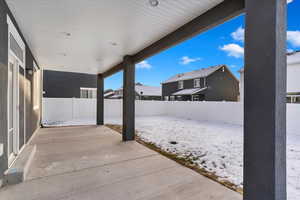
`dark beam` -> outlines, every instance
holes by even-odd
[[[245,82],[244,115],[244,200],[286,200],[286,111],[286,32],[286,0],[246,0],[246,19],[245,42]]]
[[[124,65],[123,82],[123,141],[127,141],[134,140],[135,138],[135,65],[132,59],[133,58],[129,56],[125,56],[123,61]]]
[[[134,61],[137,63],[146,59],[147,58],[152,56],[190,38],[196,35],[208,30],[229,20],[234,17],[240,15],[244,10],[244,0],[225,0],[225,1],[201,15],[164,37],[141,51],[133,56]]]
[[[104,123],[104,78],[102,74],[98,74],[97,77],[97,125],[103,125]]]
[[[123,70],[123,63],[119,63],[119,64],[113,67],[107,71],[103,73],[104,78],[108,77],[114,74],[115,73],[119,72],[119,71]]]
[[[229,20],[243,13],[244,11],[244,0],[225,0],[225,1],[201,15],[164,37],[145,48],[136,54],[132,56],[135,63],[141,62],[147,58],[152,56],[180,43],[196,35],[208,30]],[[104,78],[124,69],[123,68],[122,62],[104,73]]]

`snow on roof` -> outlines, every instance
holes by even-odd
[[[295,52],[288,53],[287,56],[287,64],[300,64],[300,51],[293,51]]]
[[[152,86],[148,86],[140,84],[136,84],[135,87],[135,91],[139,94],[145,96],[162,96],[162,91],[161,87]]]
[[[173,76],[167,80],[162,83],[167,83],[174,82],[182,80],[187,80],[197,78],[207,77],[208,76],[222,67],[226,65],[217,65],[212,67],[204,68],[197,70],[189,72],[178,74],[174,76]]]
[[[104,97],[111,96],[109,95],[114,95],[114,92],[112,91],[110,92],[108,92],[104,94]]]
[[[206,87],[204,88],[200,88],[184,89],[179,91],[172,94],[173,95],[192,95],[205,90],[208,88]]]

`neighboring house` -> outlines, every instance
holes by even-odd
[[[135,84],[136,100],[162,100],[162,94],[161,87],[150,86],[144,85],[140,83],[137,83]],[[119,89],[114,91],[114,95],[109,97],[109,99],[119,99],[123,98],[123,88],[121,88]]]
[[[300,103],[300,78],[299,80],[300,74],[300,51],[296,51],[287,54],[287,102],[290,103]],[[243,68],[239,71],[240,73],[240,100],[243,101],[244,99],[244,70]]]
[[[96,98],[97,92],[97,75],[91,74],[78,73],[47,70],[44,70],[43,83],[44,88],[43,91],[44,94],[43,97],[50,98]]]
[[[288,53],[287,60],[287,101],[291,103],[300,103],[300,51],[294,51],[296,52]]]
[[[238,79],[234,76],[226,65],[212,66],[214,67],[205,68],[189,72],[175,75],[162,83],[162,93],[164,100],[169,101],[177,100],[180,101],[237,101],[239,93],[239,83]]]
[[[108,99],[114,95],[114,91],[111,89],[107,89],[109,90],[105,90],[104,93],[104,98],[107,99]]]

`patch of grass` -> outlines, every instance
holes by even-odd
[[[199,158],[191,157],[183,157],[173,153],[170,153],[161,149],[158,147],[153,143],[143,141],[137,134],[137,130],[136,133],[136,142],[137,142],[153,150],[170,159],[178,163],[195,171],[200,174],[213,180],[227,187],[228,188],[241,194],[243,194],[243,189],[232,183],[228,181],[219,179],[221,178],[214,173],[208,171],[204,168],[196,164],[193,162]],[[106,126],[119,133],[122,134],[122,126],[120,125],[110,124],[106,124]]]

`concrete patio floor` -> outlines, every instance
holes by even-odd
[[[189,169],[182,166],[171,160],[135,142],[121,142],[121,135],[104,126],[84,126],[80,127],[71,127],[40,129],[30,145],[37,145],[37,151],[28,175],[28,180],[20,184],[6,187],[0,190],[0,199],[7,200],[83,200],[106,200],[163,199],[178,200],[182,199],[187,200],[199,199],[204,200],[242,200],[241,195]]]

